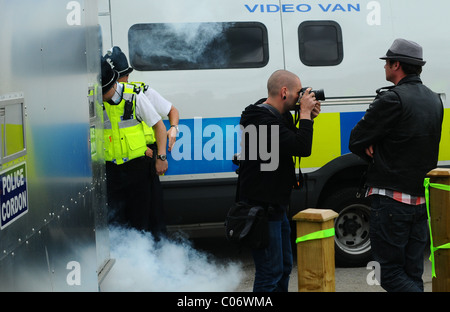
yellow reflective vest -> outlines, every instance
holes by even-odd
[[[119,165],[136,158],[144,156],[147,149],[145,136],[143,129],[143,124],[136,119],[135,109],[136,107],[136,95],[140,92],[140,88],[136,88],[134,84],[121,83],[123,87],[122,101],[118,104],[112,104],[108,102],[103,102],[104,108],[104,138],[105,160],[110,161]]]
[[[148,145],[152,144],[156,142],[156,140],[153,128],[149,126],[144,122],[142,122],[143,126],[144,134],[145,134],[146,142]],[[141,88],[142,92],[144,92],[148,89],[148,85],[144,85],[146,84],[142,82],[130,82],[130,84],[132,84],[136,86]]]

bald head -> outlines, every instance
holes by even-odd
[[[277,95],[284,86],[289,90],[291,90],[295,88],[300,80],[297,75],[293,74],[293,73],[286,70],[276,70],[270,77],[267,83],[268,95],[272,97]]]

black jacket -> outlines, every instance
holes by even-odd
[[[439,95],[433,92],[423,84],[419,76],[411,75],[401,80],[397,85],[379,93],[366,112],[363,118],[352,130],[349,143],[349,149],[354,153],[367,160],[371,163],[368,170],[366,185],[370,187],[384,188],[398,191],[417,196],[424,196],[423,181],[427,173],[437,166],[443,116],[443,106]],[[365,148],[374,145],[374,155],[373,160],[365,154]]]
[[[239,197],[251,200],[272,204],[280,204],[284,205],[289,203],[291,191],[296,182],[295,169],[293,160],[293,156],[309,156],[311,153],[313,130],[313,122],[310,120],[300,120],[299,129],[294,126],[293,119],[290,111],[283,115],[276,115],[266,108],[255,104],[262,103],[263,99],[252,105],[248,106],[241,115],[240,123],[243,128],[243,137],[241,143],[242,148],[245,154],[241,154],[240,171],[240,182]],[[260,140],[260,126],[265,126],[269,134],[266,141],[268,147],[269,154],[272,153],[272,159],[266,160],[262,160],[265,158],[261,151],[265,151],[266,147],[259,144],[251,146]],[[275,148],[279,151],[277,165],[275,170],[261,170],[261,164],[266,164],[276,161],[275,152]],[[252,128],[256,130],[257,138],[252,134],[244,140],[245,133]],[[272,138],[271,135],[276,135],[276,132],[272,126],[278,127],[278,136]],[[275,146],[271,146],[272,139],[275,144]],[[250,154],[256,152],[256,157]]]

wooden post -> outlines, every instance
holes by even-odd
[[[431,225],[433,242],[434,248],[445,244],[450,243],[450,191],[442,190],[429,186],[429,193],[430,227]],[[450,249],[440,249],[435,251],[434,256],[435,269],[436,277],[432,277],[432,292],[450,292]],[[442,168],[438,168],[429,172],[427,176],[430,178],[430,183],[450,185],[450,169]]]
[[[299,292],[335,292],[335,269],[334,246],[334,236],[325,238],[311,240],[297,243],[298,288]],[[322,209],[314,209],[310,208],[300,212],[292,218],[296,221],[297,233],[297,237],[299,237],[319,231],[334,228],[334,219],[339,215],[332,210]]]

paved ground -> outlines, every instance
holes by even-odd
[[[243,292],[251,292],[253,287],[254,271],[253,261],[249,252],[244,252],[238,253],[229,247],[226,241],[215,239],[205,239],[196,241],[195,246],[210,253],[222,261],[234,261],[240,263],[243,269],[244,275],[241,282],[236,291]],[[356,268],[335,268],[335,288],[336,292],[385,292],[380,286],[367,284],[367,277],[371,271],[365,267],[358,267]],[[423,278],[424,282],[425,292],[432,292],[431,281],[431,263],[426,255],[424,262],[424,273]],[[291,276],[289,292],[298,292],[298,277],[297,266],[295,262]]]
[[[374,285],[369,285],[367,282],[367,277],[370,271],[364,267],[362,268],[335,268],[335,291],[338,292],[385,292],[380,286]],[[246,275],[237,291],[247,292],[252,291],[253,277],[254,271],[252,263],[248,263],[245,271]],[[425,292],[432,292],[431,283],[431,265],[428,259],[425,262],[425,270],[423,278],[424,282]],[[297,266],[295,265],[291,275],[289,290],[291,292],[297,292],[298,290]]]

